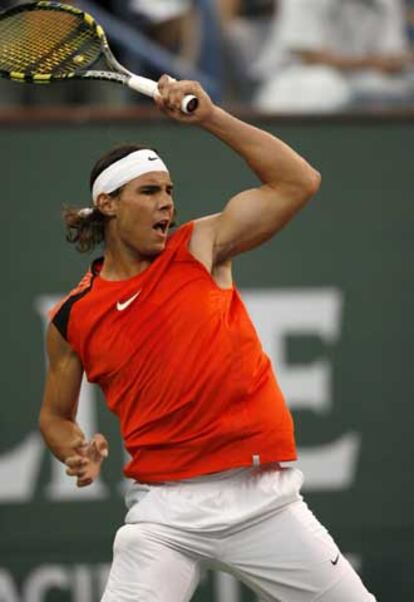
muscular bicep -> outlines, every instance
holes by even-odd
[[[256,247],[268,240],[285,225],[302,206],[306,200],[302,191],[286,191],[286,188],[280,191],[270,186],[265,185],[258,188],[245,191],[237,195],[230,200],[221,214],[217,215],[215,219],[214,250],[214,263],[220,263],[227,260],[236,255]]]
[[[70,420],[74,420],[76,415],[78,399],[79,395],[83,372],[83,368],[78,356],[68,343],[64,339],[52,322],[48,329],[46,342],[47,346],[48,366],[41,412],[41,416],[53,416]]]

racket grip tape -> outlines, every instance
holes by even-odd
[[[158,92],[158,86],[156,81],[140,76],[132,75],[128,81],[128,87],[136,91],[153,98]],[[186,114],[190,114],[196,110],[198,106],[198,99],[193,95],[186,95],[183,99],[181,105],[181,111]]]

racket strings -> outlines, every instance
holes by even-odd
[[[101,43],[95,32],[84,20],[82,16],[69,13],[46,10],[38,10],[29,12],[15,14],[0,20],[0,70],[11,72],[19,72],[28,75],[40,74],[67,75],[92,64],[99,57],[101,50]]]

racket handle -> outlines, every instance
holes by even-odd
[[[157,82],[141,76],[133,75],[128,79],[128,87],[136,91],[153,98],[158,92],[158,87]],[[190,114],[196,110],[199,103],[197,98],[193,95],[187,95],[182,99],[181,108],[182,112],[186,114]]]
[[[153,98],[158,91],[158,87],[156,82],[150,79],[141,76],[133,75],[128,79],[127,85],[132,89],[140,93]]]

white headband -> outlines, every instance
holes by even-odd
[[[97,199],[101,193],[105,193],[109,194],[135,178],[149,172],[158,171],[168,172],[167,167],[161,159],[154,151],[147,149],[143,149],[131,153],[125,157],[117,161],[101,172],[94,182],[92,190],[92,197],[94,205],[96,205]]]

